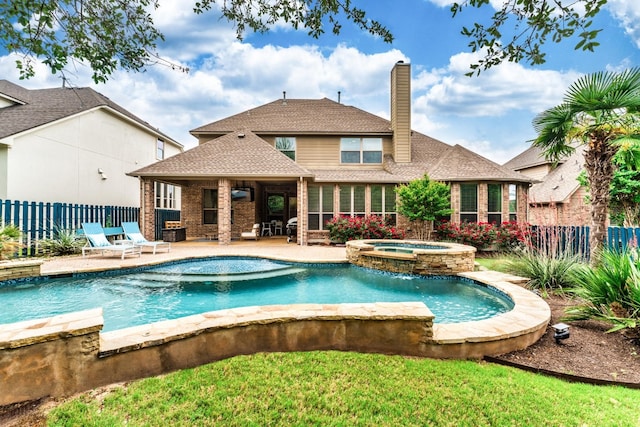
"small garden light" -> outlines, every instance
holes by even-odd
[[[569,325],[568,325],[564,323],[553,324],[552,327],[554,330],[554,337],[556,341],[556,344],[560,344],[560,341],[569,338],[570,334],[569,329]]]

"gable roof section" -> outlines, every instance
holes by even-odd
[[[522,174],[515,172],[497,164],[457,144],[448,150],[442,153],[438,162],[431,167],[428,171],[430,178],[440,181],[498,181],[521,182],[532,182],[532,179]]]
[[[0,97],[9,101],[13,104],[23,104],[27,103],[22,99],[27,97],[27,90],[6,80],[0,80]]]
[[[151,132],[176,145],[182,147],[182,145],[157,129],[112,101],[108,98],[90,88],[56,88],[29,90],[4,80],[0,80],[0,92],[15,99],[20,100],[24,104],[18,104],[4,108],[0,108],[0,139],[10,136],[87,111],[98,108],[107,108],[124,116]]]
[[[389,121],[380,117],[357,108],[338,103],[327,98],[317,100],[307,99],[281,99],[197,128],[190,131],[194,136],[210,134],[220,135],[240,129],[248,129],[257,134],[271,134],[278,135],[295,134],[299,135],[304,134],[357,134],[392,135]]]
[[[199,145],[182,153],[127,174],[142,177],[203,178],[215,178],[219,177],[234,178],[257,176],[265,178],[286,178],[311,177],[311,173],[296,163],[284,154],[250,131],[236,131]]]
[[[530,198],[532,203],[564,203],[573,193],[579,189],[580,185],[577,179],[584,167],[584,147],[579,146],[566,160],[547,175],[541,183],[534,184],[530,190]]]

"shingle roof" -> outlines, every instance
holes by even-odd
[[[355,107],[347,106],[328,99],[324,98],[319,100],[305,99],[297,99],[277,100],[272,102],[197,128],[191,131],[192,135],[207,134],[222,134],[243,128],[248,129],[257,134],[263,134],[276,133],[281,135],[292,134],[386,134],[391,135],[390,122],[382,118]]]
[[[266,178],[297,178],[301,176],[308,177],[312,176],[310,172],[296,163],[284,154],[250,131],[244,130],[233,132],[211,141],[201,144],[196,147],[174,156],[129,173],[130,176],[175,178],[224,177],[245,177],[258,176]]]
[[[511,170],[517,171],[528,168],[545,164],[550,163],[549,161],[545,159],[542,149],[535,146],[531,146],[526,150],[516,156],[504,164],[503,166]]]
[[[541,183],[535,184],[530,188],[530,198],[532,202],[541,203],[550,203],[554,202],[559,203],[564,202],[581,186],[577,180],[584,167],[584,147],[579,146],[564,162],[558,166],[545,177]]]
[[[90,88],[55,88],[31,90],[25,89],[6,80],[0,80],[0,93],[23,102],[23,104],[17,104],[0,109],[0,139],[26,131],[70,116],[97,108],[108,108],[125,116],[169,142],[182,146],[176,141],[112,101],[108,98]]]
[[[412,132],[412,161],[408,163],[396,163],[391,155],[385,155],[382,167],[376,165],[368,169],[337,168],[333,169],[317,168],[306,170],[287,158],[287,164],[265,162],[262,154],[254,155],[254,150],[261,153],[266,150],[265,146],[280,156],[284,156],[257,135],[282,134],[344,135],[352,133],[360,135],[373,134],[392,135],[389,121],[356,108],[343,105],[325,98],[318,100],[279,100],[209,124],[190,131],[196,135],[222,136],[202,144],[206,149],[197,147],[177,156],[131,173],[137,176],[162,176],[175,178],[237,176],[267,178],[288,173],[292,176],[313,176],[316,182],[364,182],[401,183],[420,178],[427,172],[433,179],[444,181],[490,180],[495,181],[532,182],[530,178],[501,166],[460,146],[454,147],[417,132]],[[246,129],[246,138],[239,144],[235,135],[239,129]],[[294,165],[299,169],[290,169]]]

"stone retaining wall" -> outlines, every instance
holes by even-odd
[[[0,262],[0,282],[2,281],[30,277],[39,277],[41,273],[41,266],[44,262],[41,260],[13,260],[11,261],[6,261]]]
[[[346,251],[347,258],[352,264],[368,268],[399,273],[426,275],[449,275],[474,271],[474,266],[476,249],[470,246],[452,243],[442,242],[407,241],[373,240],[358,240],[347,242]],[[445,246],[445,249],[413,249],[413,253],[388,252],[375,250],[375,244],[384,244],[391,242],[395,244],[407,243],[405,244]]]
[[[0,406],[49,397],[61,397],[113,383],[133,380],[200,365],[241,354],[278,351],[338,350],[419,356],[427,356],[427,344],[433,340],[433,316],[423,303],[375,303],[371,304],[300,305],[252,307],[224,310],[100,334],[103,324],[102,309],[96,309],[43,319],[0,325]]]

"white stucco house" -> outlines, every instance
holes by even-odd
[[[132,171],[182,152],[183,146],[145,121],[137,117],[91,88],[58,88],[30,90],[5,80],[0,80],[0,200],[12,200],[140,207],[140,184],[138,179],[126,174]],[[180,196],[178,187],[156,182],[156,208],[179,209]]]

